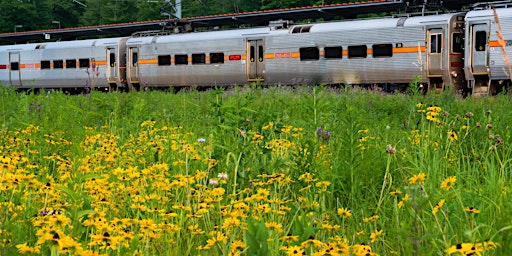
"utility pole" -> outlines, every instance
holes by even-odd
[[[176,15],[178,19],[181,19],[182,17],[182,9],[181,0],[176,0],[176,5],[175,3],[176,9]]]
[[[175,4],[172,3],[171,0],[166,0],[166,2],[169,6],[173,7],[174,12],[175,10],[174,16],[179,19],[183,18],[182,17],[182,11],[181,0],[175,0]]]

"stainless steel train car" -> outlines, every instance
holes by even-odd
[[[485,10],[446,14],[411,17],[402,17],[306,24],[286,26],[286,23],[275,23],[268,27],[219,31],[197,32],[139,37],[131,37],[4,46],[0,46],[0,80],[2,84],[19,88],[84,88],[93,87],[121,89],[148,87],[197,86],[215,86],[238,85],[256,81],[272,84],[316,84],[323,83],[361,85],[382,85],[386,88],[405,86],[417,75],[428,90],[442,90],[449,85],[478,94],[495,93],[500,86],[510,84],[509,74],[504,71],[503,54],[500,50],[501,46],[508,51],[507,45],[511,42],[512,8],[496,9],[503,28],[504,43],[498,41],[495,33],[496,23],[493,11]]]
[[[125,72],[123,68],[125,64],[125,42],[128,38],[112,38],[108,39],[101,39],[44,43],[12,45],[0,47],[0,82],[4,85],[14,86],[21,89],[30,88],[76,88],[121,86],[125,84]]]
[[[466,18],[465,37],[466,39],[464,71],[465,77],[468,83],[468,87],[471,88],[474,94],[492,94],[500,91],[504,88],[510,87],[512,74],[509,57],[512,57],[512,8],[498,8],[494,10],[488,10],[472,11],[467,13]],[[502,37],[500,41],[499,33]]]
[[[298,25],[292,26],[286,29],[264,28],[158,36],[143,38],[130,38],[126,43],[128,51],[128,84],[135,86],[161,86],[214,85],[242,84],[257,80],[272,84],[278,83],[287,84],[303,83],[308,84],[328,83],[343,84],[408,84],[417,75],[421,76],[421,81],[440,89],[446,84],[462,85],[462,70],[464,14],[447,14],[433,16],[393,18]],[[448,45],[445,50],[443,43]]]

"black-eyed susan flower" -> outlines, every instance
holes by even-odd
[[[458,137],[456,133],[457,132],[451,131],[449,132],[448,133],[448,138],[450,141],[454,141],[458,140]]]
[[[434,207],[432,211],[432,215],[433,214],[435,215],[439,210],[444,205],[445,201],[444,199],[441,199]]]
[[[281,232],[282,230],[282,225],[281,223],[273,222],[266,222],[265,225],[266,228],[273,229],[277,231],[277,232]]]
[[[467,212],[477,214],[481,212],[481,211],[473,207],[466,207],[464,210]]]
[[[325,244],[321,241],[316,239],[312,236],[309,237],[309,238],[301,243],[301,247],[303,248],[307,248],[311,246],[318,248],[322,247]]]
[[[441,185],[441,189],[448,190],[452,188],[456,181],[456,176],[451,176],[449,177],[443,181]]]
[[[400,190],[396,189],[396,190],[390,192],[389,194],[392,196],[397,196],[401,194],[402,192]]]
[[[304,249],[300,246],[294,245],[296,246],[288,246],[290,247],[284,246],[280,248],[280,249],[286,253],[288,255],[296,256],[297,255],[304,255],[305,253]]]
[[[416,104],[416,108],[422,108],[426,106],[426,104],[422,102],[420,102]]]
[[[451,246],[444,251],[448,254],[467,255],[482,255],[483,252],[491,250],[494,250],[499,244],[489,241],[488,242],[478,243],[461,243]]]
[[[288,234],[288,235],[280,237],[280,240],[285,242],[289,244],[289,243],[296,242],[299,240],[299,236],[294,235],[290,234]]]
[[[337,210],[337,214],[342,217],[344,218],[351,217],[352,215],[351,211],[347,209],[342,207],[343,208],[338,208]]]
[[[16,245],[16,249],[17,248],[19,253],[22,254],[39,254],[40,252],[40,248],[37,246],[32,247],[27,245],[27,243],[22,243],[24,244],[20,244]]]
[[[425,178],[426,174],[424,173],[420,173],[416,175],[415,175],[408,180],[410,185],[421,184],[425,181]]]
[[[378,215],[373,215],[373,216],[365,218],[362,220],[366,223],[375,221],[381,217]]]
[[[375,231],[371,233],[370,238],[372,243],[378,240],[378,238],[382,235],[383,231],[384,230],[375,230]]]

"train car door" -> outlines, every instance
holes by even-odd
[[[18,52],[9,52],[9,62],[10,66],[9,71],[9,75],[10,85],[13,86],[20,86],[22,85],[21,81],[20,64],[20,53]]]
[[[489,28],[488,24],[475,24],[471,26],[470,51],[470,67],[473,74],[487,74],[488,60],[488,42]]]
[[[106,52],[107,62],[108,63],[107,68],[106,74],[107,76],[107,80],[109,84],[113,84],[117,83],[118,75],[117,77],[118,64],[116,60],[116,52],[117,52],[115,47],[108,47]]]
[[[247,53],[248,58],[247,63],[248,77],[248,81],[265,81],[265,66],[264,45],[264,41],[261,39],[256,39],[252,40],[247,40],[247,49],[248,55]]]
[[[428,29],[427,40],[428,47],[427,56],[427,73],[428,77],[442,77],[443,73],[443,30],[438,28],[434,29]]]
[[[133,84],[138,84],[140,79],[139,76],[139,51],[138,47],[130,47],[128,53],[129,51],[128,62],[128,70],[130,81]]]

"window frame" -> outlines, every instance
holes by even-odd
[[[51,69],[51,61],[49,60],[41,60],[40,63],[40,68],[41,70],[46,69]]]
[[[170,66],[171,64],[171,55],[159,55],[158,54],[157,59],[158,66]]]
[[[341,46],[332,46],[328,47],[324,47],[324,57],[327,59],[342,59],[343,57],[343,47]],[[336,52],[340,54],[333,54],[331,53],[336,53]]]
[[[192,64],[194,65],[201,64],[206,64],[206,54],[204,53],[195,53],[191,55],[192,60]]]
[[[64,64],[63,60],[53,60],[53,68],[56,69],[62,69],[64,68]]]
[[[174,61],[175,65],[188,65],[188,55],[186,54],[175,54],[174,57]]]
[[[314,46],[309,46],[311,47],[303,47],[299,48],[299,53],[301,62],[302,61],[316,61],[320,59],[320,53],[319,48]]]
[[[487,31],[483,30],[480,30],[475,32],[474,45],[474,50],[478,52],[485,51],[486,51],[488,42],[488,35]],[[483,48],[479,49],[479,46]],[[481,36],[482,35],[484,36]]]
[[[212,52],[209,54],[210,58],[210,64],[223,64],[225,56],[223,52]]]
[[[347,47],[347,54],[349,59],[363,59],[367,58],[368,54],[368,49],[367,45],[352,45]],[[360,50],[361,54],[357,54],[355,53],[360,53],[356,51],[359,50]],[[363,53],[365,54],[362,54]]]
[[[66,65],[66,69],[76,69],[77,67],[76,63],[77,63],[76,59],[66,59],[65,61]]]
[[[393,45],[389,43],[384,43],[386,44],[373,44],[372,47],[372,56],[375,58],[389,58],[393,57]]]
[[[83,59],[79,59],[79,68],[90,68],[91,66],[91,60],[87,58],[81,58]]]

